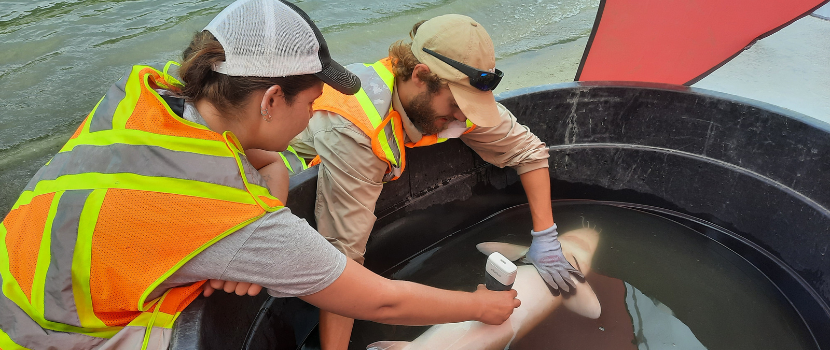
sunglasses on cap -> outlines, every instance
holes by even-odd
[[[499,69],[495,69],[494,73],[478,69],[449,58],[426,48],[422,48],[422,50],[454,68],[469,77],[470,85],[482,91],[490,91],[495,89],[501,81],[503,74]]]

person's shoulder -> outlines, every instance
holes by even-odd
[[[359,143],[370,142],[368,135],[358,126],[345,117],[337,113],[324,110],[316,110],[307,128],[313,133],[320,131],[324,131],[333,133],[354,139]]]
[[[499,111],[499,113],[502,118],[503,119],[508,118],[513,115],[512,114],[512,113],[509,109],[499,102],[496,102],[497,107]]]
[[[267,212],[259,219],[253,223],[256,231],[266,230],[267,231],[272,229],[275,227],[294,227],[294,230],[288,230],[293,234],[302,231],[314,231],[305,219],[303,219],[294,214],[288,207],[284,207],[276,211]]]

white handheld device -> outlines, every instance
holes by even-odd
[[[497,291],[506,291],[511,289],[515,280],[517,272],[517,266],[501,254],[496,251],[488,256],[485,271],[485,285],[487,289]]]

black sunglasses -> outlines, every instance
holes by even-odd
[[[433,56],[461,72],[469,77],[470,85],[482,91],[490,91],[495,89],[501,81],[503,74],[499,69],[495,69],[495,73],[481,70],[451,59],[426,48],[422,48],[423,51]]]

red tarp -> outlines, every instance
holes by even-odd
[[[813,11],[829,1],[825,0],[602,0],[592,34],[575,79],[579,81],[640,81],[691,85],[728,61],[757,39],[769,35]]]

